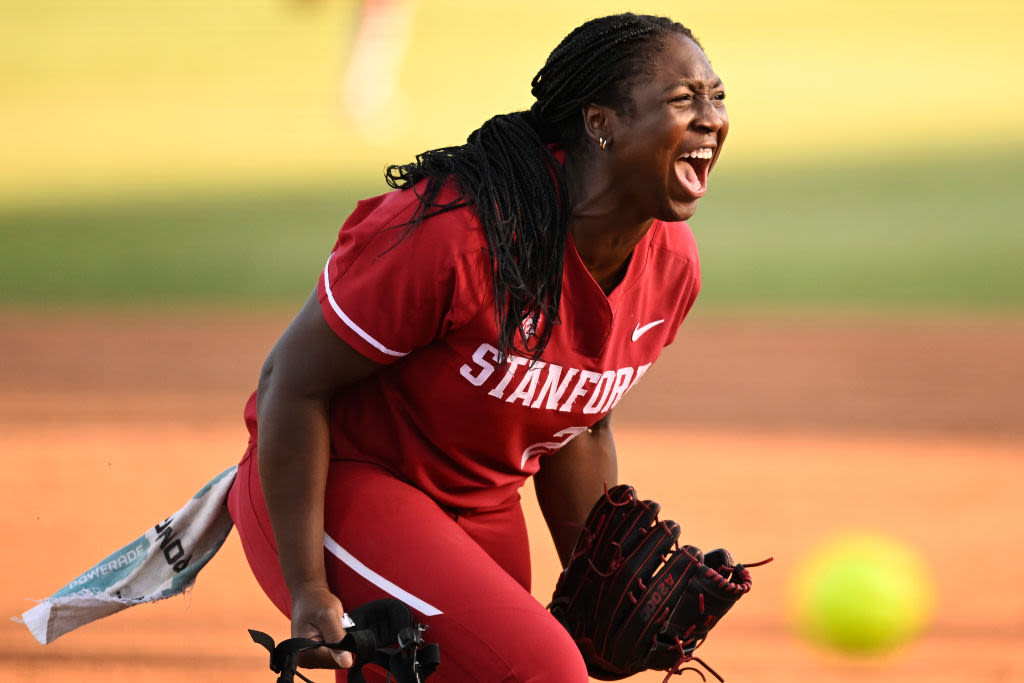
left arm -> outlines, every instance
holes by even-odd
[[[567,564],[579,534],[592,507],[603,493],[617,484],[617,463],[615,447],[610,425],[610,412],[588,430],[579,434],[561,449],[540,459],[540,470],[533,476],[537,498],[563,567]]]

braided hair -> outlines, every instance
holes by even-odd
[[[651,72],[668,35],[679,34],[697,42],[687,27],[663,17],[626,13],[590,20],[569,33],[553,51],[532,81],[532,94],[536,99],[530,110],[495,116],[470,135],[464,145],[434,149],[418,155],[413,163],[389,166],[385,175],[389,187],[409,190],[425,179],[425,186],[415,189],[421,199],[413,218],[404,225],[407,234],[426,218],[471,205],[478,216],[490,251],[500,363],[516,352],[537,361],[547,344],[554,324],[558,324],[564,259],[571,205],[564,171],[549,147],[556,146],[580,153],[587,144],[581,107],[591,103],[611,107],[621,114],[630,114],[633,105],[629,97],[632,86]],[[459,196],[447,204],[437,200],[443,186],[453,179]]]

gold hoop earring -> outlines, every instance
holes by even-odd
[[[599,145],[602,150],[606,150],[609,143],[609,140],[603,137],[599,137]]]

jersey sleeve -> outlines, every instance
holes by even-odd
[[[418,348],[426,346],[451,329],[465,324],[475,315],[489,291],[489,258],[485,239],[470,209],[452,210],[427,219],[410,232],[405,224],[413,217],[418,200],[413,190],[398,190],[360,203],[339,232],[339,236],[319,278],[318,293],[325,320],[346,343],[368,358],[382,364],[392,363]]]

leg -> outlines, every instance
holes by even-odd
[[[482,681],[583,682],[588,680],[579,651],[559,623],[451,517],[420,491],[405,484],[375,466],[348,462],[332,464],[328,485],[326,565],[330,584],[346,605],[355,606],[379,597],[398,597],[414,608],[415,617],[429,626],[426,638],[441,645],[442,665],[430,680],[438,683],[477,680]],[[287,614],[289,607],[252,458],[242,463],[230,502],[247,556],[261,585],[278,607]],[[514,549],[509,556],[522,557],[528,553],[524,527],[510,523],[511,531],[502,547]],[[487,517],[501,521],[501,514],[467,518],[469,526],[483,527]],[[487,542],[497,542],[499,531],[492,528]]]

